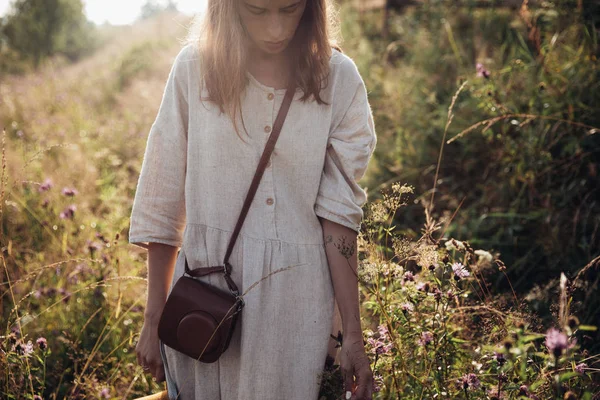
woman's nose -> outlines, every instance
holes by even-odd
[[[283,40],[282,33],[283,35],[283,22],[281,16],[275,14],[269,18],[266,29],[267,29],[267,35],[269,41],[275,42]]]

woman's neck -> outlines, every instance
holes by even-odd
[[[285,51],[276,55],[272,55],[261,53],[251,52],[249,58],[247,68],[250,73],[260,82],[265,85],[278,89],[286,88],[288,80],[291,74],[291,69],[290,58]]]

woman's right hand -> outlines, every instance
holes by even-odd
[[[141,331],[139,340],[136,346],[136,354],[138,363],[143,367],[147,367],[143,371],[151,373],[154,378],[157,382],[161,382],[165,381],[165,372],[160,352],[158,332],[158,323],[145,317],[145,320]]]

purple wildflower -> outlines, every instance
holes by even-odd
[[[100,397],[107,399],[110,398],[110,389],[105,387],[101,390],[100,395]]]
[[[477,376],[473,373],[469,373],[464,375],[461,380],[462,385],[463,389],[468,389],[475,390],[479,388],[480,386],[480,381]]]
[[[41,396],[37,395],[34,395],[33,400],[43,400]]]
[[[423,331],[425,332],[422,332],[421,336],[418,340],[417,343],[422,346],[426,346],[433,341],[433,335],[432,333],[428,331]]]
[[[62,219],[72,219],[76,210],[76,205],[69,205],[65,210],[60,213],[59,217]]]
[[[62,194],[69,197],[72,197],[78,194],[78,191],[74,188],[70,188],[66,187],[62,189]]]
[[[565,351],[570,347],[567,335],[563,333],[559,330],[555,328],[550,328],[546,334],[546,339],[545,343],[550,353],[551,353],[556,357],[558,357]]]
[[[458,279],[466,278],[466,277],[470,276],[470,274],[468,270],[460,263],[456,262],[452,266],[453,271]]]
[[[529,389],[527,385],[522,385],[519,387],[519,391],[518,395],[521,396],[529,396]]]
[[[502,366],[506,361],[506,359],[503,353],[495,352],[493,357],[497,362],[499,366]]]
[[[401,306],[402,311],[409,312],[415,311],[414,310],[414,305],[410,302],[404,302]]]
[[[41,350],[45,350],[47,347],[47,340],[43,337],[41,337],[36,340],[36,344],[38,345]]]
[[[50,178],[46,178],[44,182],[38,187],[39,192],[44,192],[49,190],[53,187],[53,183],[51,179]]]
[[[100,243],[97,241],[95,241],[87,240],[86,243],[88,247],[89,252],[93,254],[93,253],[101,250],[104,246]]]
[[[580,374],[584,374],[585,371],[588,367],[589,366],[585,363],[580,363],[575,366],[575,371]]]
[[[479,77],[483,77],[487,79],[490,77],[490,72],[486,69],[482,63],[478,63],[476,64],[477,76]]]
[[[383,384],[383,376],[379,374],[375,373],[373,378],[373,392],[380,392],[382,388]]]
[[[414,283],[414,276],[412,272],[410,271],[406,271],[403,275],[403,282],[413,281]]]
[[[381,325],[378,326],[378,331],[381,338],[387,338],[389,332],[386,326],[381,324]]]
[[[34,351],[33,344],[31,341],[28,341],[23,347],[23,354],[25,357],[29,357],[33,352]]]
[[[388,354],[390,351],[392,346],[391,343],[385,343],[381,338],[377,339],[369,338],[367,340],[368,343],[372,348],[373,353],[378,355],[383,354]]]

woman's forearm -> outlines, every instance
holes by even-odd
[[[166,301],[170,284],[174,271],[178,248],[172,246],[159,243],[149,243],[148,252],[148,292],[145,313],[145,319],[158,322]]]
[[[342,324],[344,336],[359,335],[362,337],[362,330],[360,320],[360,313],[358,291],[357,266],[358,261],[357,256],[357,233],[353,230],[344,226],[325,219],[319,218],[322,226],[326,253],[330,270],[335,296],[342,320]]]

